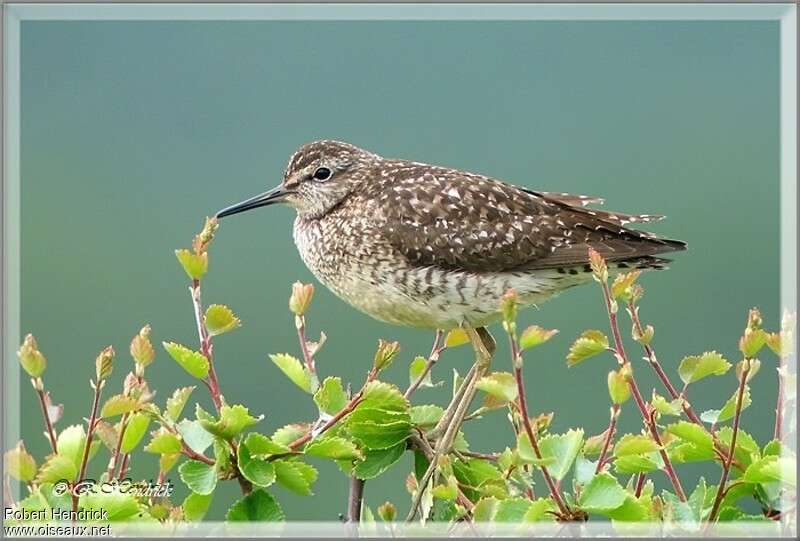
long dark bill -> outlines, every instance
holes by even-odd
[[[216,217],[221,218],[239,213],[256,208],[282,202],[289,193],[282,185],[268,191],[246,200],[223,209],[216,213]]]

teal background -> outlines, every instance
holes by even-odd
[[[22,330],[35,333],[49,361],[45,383],[67,410],[61,428],[88,415],[93,358],[104,345],[113,344],[118,353],[110,395],[132,364],[127,353],[130,338],[144,323],[152,323],[154,343],[171,340],[197,345],[186,280],[172,250],[187,246],[206,215],[278,183],[289,155],[302,143],[319,138],[343,139],[385,155],[458,167],[539,189],[602,195],[614,211],[667,214],[668,219],[650,229],[689,242],[690,251],[677,255],[670,271],[645,275],[642,319],[656,327],[655,349],[671,374],[683,356],[714,348],[737,362],[736,342],[750,306],[761,307],[767,327],[778,325],[778,22],[389,22],[90,22],[26,21],[22,23]],[[286,423],[316,418],[316,407],[267,360],[268,352],[300,353],[286,304],[291,281],[313,281],[291,242],[292,210],[272,207],[224,221],[213,246],[203,300],[231,305],[245,326],[215,341],[216,366],[225,396],[267,416],[257,429],[268,434]],[[614,361],[600,358],[568,370],[563,359],[571,340],[586,328],[608,329],[598,288],[580,287],[521,316],[521,323],[561,329],[554,341],[530,354],[525,374],[532,413],[555,411],[554,431],[583,426],[590,435],[604,430],[609,417],[605,378]],[[378,338],[401,340],[403,352],[386,377],[405,387],[408,361],[430,349],[430,334],[373,322],[319,287],[308,321],[313,337],[323,329],[330,339],[317,359],[321,375],[340,375],[357,389],[367,371]],[[336,467],[321,463],[313,500],[273,488],[291,520],[335,520],[345,509],[347,483]],[[763,442],[771,436],[776,388],[773,356],[765,354],[763,371],[753,384],[754,405],[744,414],[744,427]],[[469,425],[466,432],[475,451],[497,450],[511,443],[510,430],[500,411]],[[373,508],[389,498],[403,510],[409,503],[402,483],[411,465],[407,457],[382,479],[367,484],[366,500]],[[147,376],[161,405],[173,388],[193,382],[161,349]],[[734,391],[733,373],[697,384],[689,394],[697,411],[720,406]],[[22,434],[38,458],[47,453],[35,397],[23,380]],[[452,368],[465,372],[471,357],[466,348],[444,354],[434,378],[450,381]],[[634,342],[627,345],[644,395],[657,385]],[[236,483],[221,485],[208,518],[219,519],[238,495]],[[156,457],[139,453],[132,465],[134,475],[152,479],[157,473]],[[637,432],[642,424],[633,403],[624,405],[620,432]],[[680,467],[685,487],[702,474],[717,482],[716,468]],[[415,403],[444,402],[448,389],[419,390]],[[496,370],[509,369],[506,344],[500,339]],[[211,409],[203,386],[193,396]],[[97,475],[108,459],[103,453],[93,463]],[[186,493],[173,470],[179,496]]]

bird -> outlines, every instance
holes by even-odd
[[[537,305],[567,289],[593,280],[588,252],[593,249],[607,260],[611,274],[631,269],[663,269],[668,261],[658,255],[687,249],[685,243],[626,226],[658,220],[663,216],[644,214],[633,215],[599,210],[588,205],[604,203],[601,198],[557,192],[538,191],[479,174],[410,160],[386,158],[351,144],[333,140],[319,140],[302,145],[290,158],[279,186],[217,212],[217,219],[281,202],[295,208],[293,240],[305,265],[320,282],[348,304],[374,318],[391,324],[441,331],[465,325],[480,329],[501,319],[501,299],[508,290],[515,291],[520,306]]]

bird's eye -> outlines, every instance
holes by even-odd
[[[324,181],[329,179],[332,175],[332,171],[328,168],[324,167],[320,167],[315,170],[313,175],[313,179],[320,181]]]

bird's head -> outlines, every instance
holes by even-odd
[[[219,211],[216,216],[220,218],[275,203],[285,203],[293,207],[302,216],[312,218],[322,216],[353,192],[366,178],[365,172],[381,157],[350,144],[331,140],[323,140],[305,144],[296,151],[290,159],[281,184],[271,190]]]

